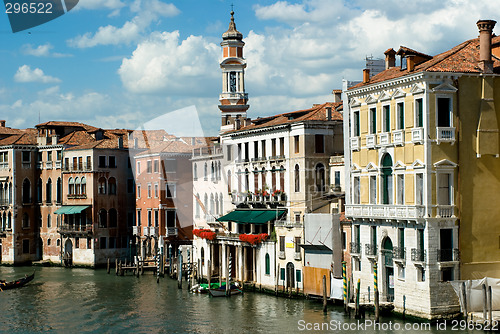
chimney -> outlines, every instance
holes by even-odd
[[[384,52],[385,56],[385,68],[386,70],[392,67],[395,67],[395,57],[396,53],[394,49],[392,47]]]
[[[6,121],[4,120],[0,120],[0,127],[4,128],[6,125]]]
[[[408,72],[412,72],[414,70],[415,64],[415,56],[413,55],[408,55],[406,56],[407,64],[407,68]]]
[[[479,42],[480,54],[479,65],[483,72],[484,73],[493,73],[493,62],[491,58],[492,49],[491,51],[492,36],[492,32],[495,25],[497,21],[491,20],[480,20],[476,23],[480,33],[479,38]]]
[[[370,70],[368,69],[363,69],[363,83],[368,83],[370,80]]]

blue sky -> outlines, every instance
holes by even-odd
[[[404,45],[432,55],[444,51],[465,40],[476,37],[478,33],[475,23],[479,19],[500,19],[500,7],[493,1],[448,0],[444,1],[370,0],[307,0],[297,1],[189,0],[175,1],[153,0],[81,0],[76,8],[56,20],[23,32],[12,33],[6,13],[0,13],[0,32],[2,42],[0,48],[0,119],[5,119],[10,127],[32,127],[38,123],[53,120],[79,121],[105,128],[134,128],[165,113],[191,106],[195,107],[207,135],[216,135],[219,125],[218,96],[222,84],[219,64],[221,35],[227,28],[233,2],[237,28],[244,35],[247,64],[246,89],[250,99],[249,118],[302,109],[331,100],[331,90],[341,88],[341,79],[360,80],[365,56],[382,57],[386,49]]]

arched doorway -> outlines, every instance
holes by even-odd
[[[382,249],[381,251],[384,275],[384,288],[387,301],[392,302],[394,298],[394,278],[393,255],[393,245],[391,240],[389,237],[385,237],[382,243]]]
[[[63,257],[63,261],[65,266],[72,266],[73,262],[73,245],[71,239],[67,239],[65,243]]]
[[[37,259],[39,260],[43,260],[43,242],[42,238],[39,237],[37,240]]]
[[[290,262],[288,262],[286,268],[286,287],[289,288],[294,288],[295,286],[295,273],[294,264]]]

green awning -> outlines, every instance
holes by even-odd
[[[63,206],[54,212],[56,214],[75,214],[80,213],[84,210],[90,207],[90,206],[81,205],[79,206]]]
[[[285,214],[287,210],[262,210],[257,209],[253,210],[235,210],[217,219],[219,221],[230,222],[228,221],[235,222],[241,224],[264,224],[272,220],[279,218]]]

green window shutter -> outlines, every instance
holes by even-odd
[[[285,268],[281,268],[280,271],[280,278],[281,280],[285,280]]]
[[[270,258],[269,254],[266,254],[265,259],[265,274],[268,275],[270,274]]]
[[[296,270],[296,282],[299,282],[297,283],[301,282],[301,270]]]

